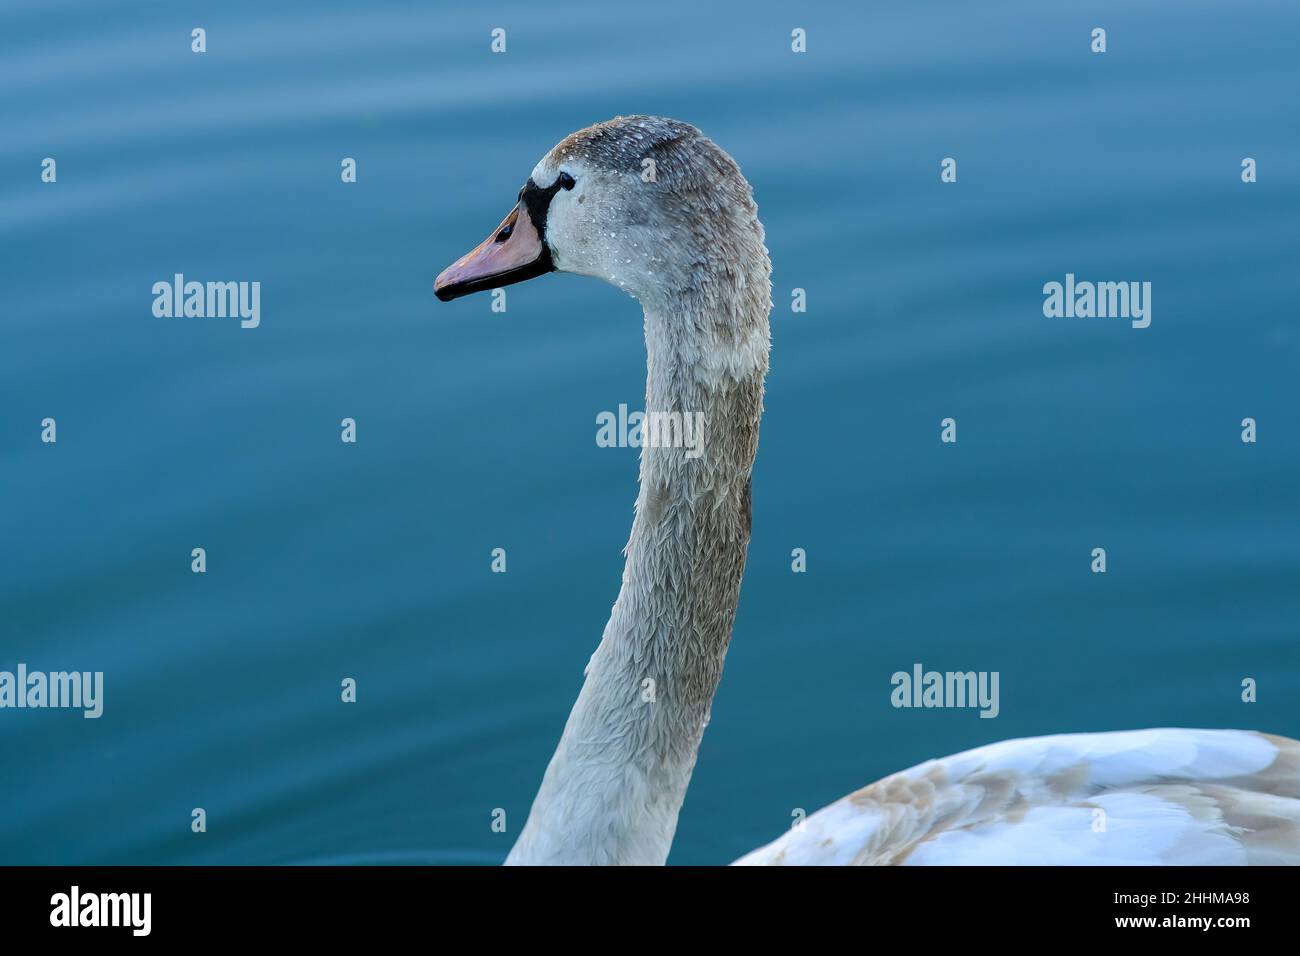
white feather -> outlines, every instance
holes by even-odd
[[[864,864],[949,865],[1091,865],[1228,864],[1300,862],[1300,743],[1245,731],[1159,729],[1111,733],[1058,735],[1001,742],[916,766],[854,793],[812,815],[786,835],[736,861],[740,864],[829,865]]]

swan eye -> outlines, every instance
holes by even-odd
[[[557,181],[561,188],[568,190],[572,190],[575,184],[574,178],[568,172],[561,172]]]

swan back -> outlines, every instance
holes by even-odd
[[[1005,741],[918,765],[855,792],[808,817],[798,828],[735,862],[740,865],[968,865],[1219,865],[1300,863],[1300,742],[1247,731],[1155,729],[1107,733],[1057,735]]]

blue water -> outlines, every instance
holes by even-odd
[[[1299,13],[1292,2],[720,4],[101,3],[10,0],[0,12],[0,668],[104,671],[105,714],[0,709],[0,863],[500,862],[522,823],[616,593],[636,489],[636,450],[596,447],[595,414],[641,401],[645,362],[637,304],[596,281],[558,275],[512,288],[504,315],[483,295],[445,306],[432,298],[432,276],[495,226],[541,153],[569,131],[622,112],[664,113],[694,122],[738,159],[756,192],[775,268],[772,369],[754,486],[754,532],[734,640],[670,861],[725,862],[782,832],[792,818],[895,769],[992,740],[1039,733],[1171,725],[1255,727],[1300,737],[1300,400],[1295,286],[1300,205]],[[1152,283],[1152,324],[1044,318],[1041,287],[1065,274]],[[890,674],[912,666],[1000,672],[1001,714],[891,708]],[[178,272],[198,280],[260,280],[262,323],[153,317],[151,285]],[[507,28],[507,54],[489,53],[489,30]],[[1108,53],[1088,51],[1093,26],[1108,29]],[[358,159],[358,183],[340,183],[342,157]],[[190,52],[191,27],[207,28],[208,53]],[[940,183],[939,162],[958,159],[958,183]],[[958,421],[956,445],[938,441],[943,417]],[[358,421],[356,445],[339,441],[341,418]],[[339,702],[342,678],[358,681],[358,703]],[[1092,548],[1107,549],[1108,573],[1090,573]],[[808,30],[808,53],[789,51],[794,26]],[[1258,420],[1258,444],[1239,441],[1245,416]],[[190,573],[193,547],[208,551],[207,574]],[[508,573],[490,573],[494,547],[507,548]],[[1240,182],[1245,156],[1258,160],[1259,182]],[[40,442],[43,418],[57,419],[57,444]],[[790,572],[793,547],[807,549],[807,573]],[[792,288],[807,289],[807,313],[791,313]],[[57,159],[57,183],[39,181],[45,156]],[[207,810],[207,833],[191,833],[192,808]],[[1258,702],[1241,702],[1243,678],[1258,681]]]

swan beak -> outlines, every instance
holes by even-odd
[[[444,270],[436,279],[434,289],[438,300],[447,301],[479,291],[497,288],[533,278],[554,270],[549,250],[523,204],[519,203],[493,232],[478,246]]]

